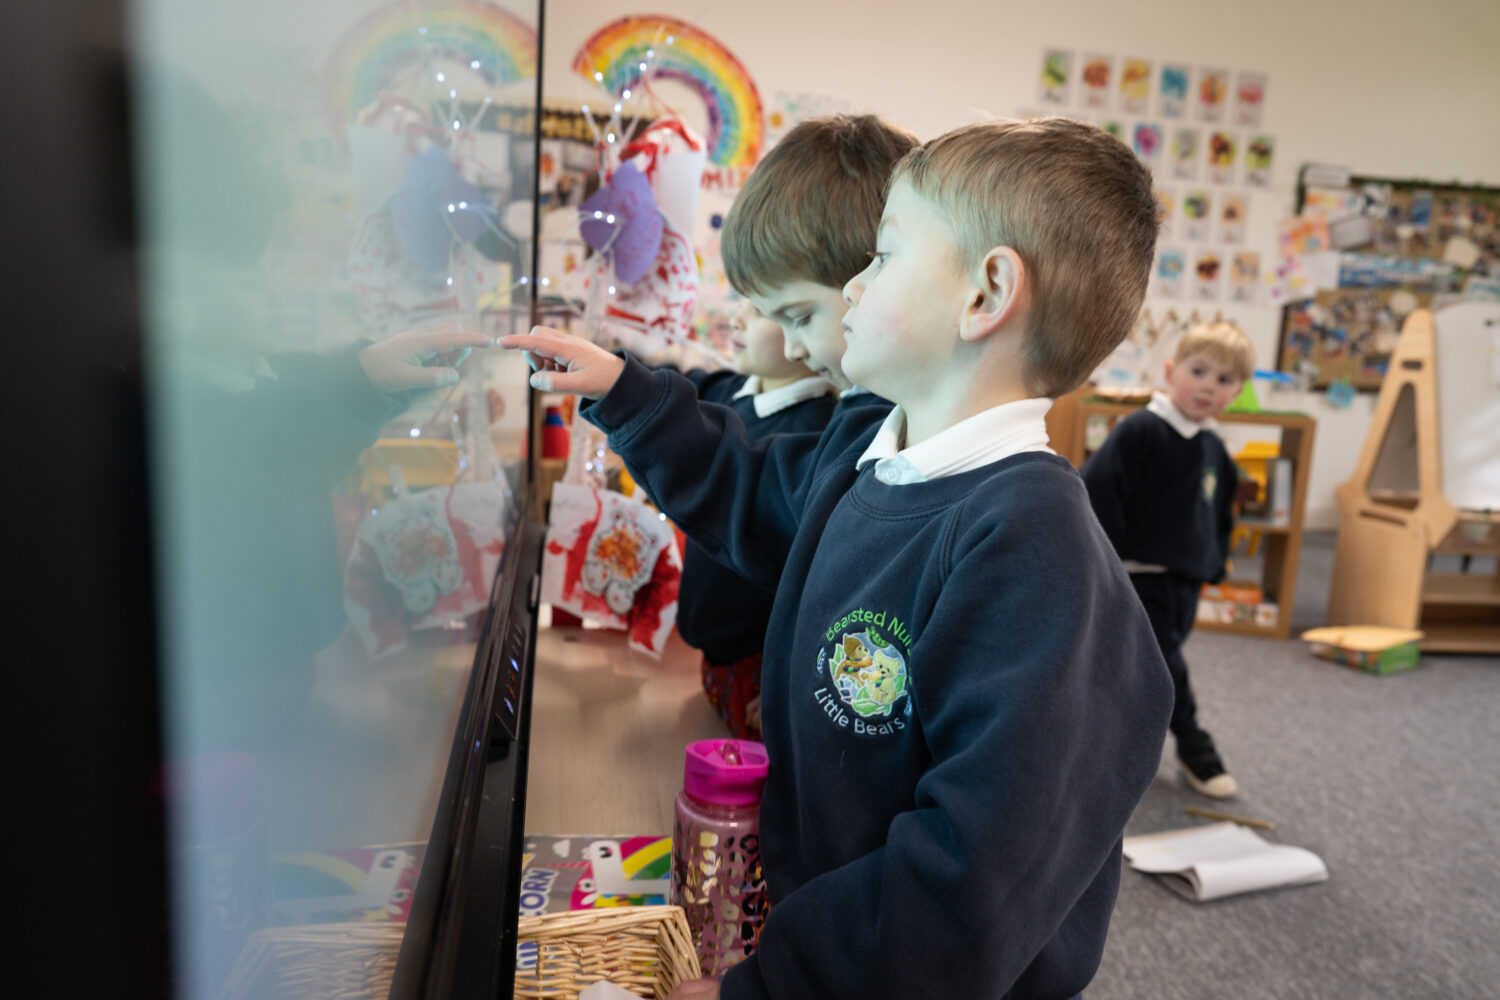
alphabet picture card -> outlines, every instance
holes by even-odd
[[[1206,242],[1211,238],[1212,211],[1213,199],[1208,191],[1201,189],[1187,191],[1183,196],[1181,206],[1184,223],[1181,239],[1192,242]]]
[[[1081,83],[1081,97],[1080,104],[1084,109],[1104,110],[1112,107],[1115,58],[1109,54],[1089,53],[1082,56]]]
[[[1131,115],[1147,115],[1151,90],[1152,70],[1152,63],[1146,59],[1126,57],[1121,63],[1119,76],[1117,108],[1123,113]]]
[[[1238,151],[1238,143],[1235,134],[1223,131],[1213,131],[1208,138],[1208,151],[1209,179],[1216,184],[1234,184],[1235,168]]]
[[[1221,243],[1233,245],[1244,244],[1248,210],[1245,196],[1238,194],[1227,194],[1220,199],[1219,214],[1219,238]]]
[[[1229,93],[1229,72],[1225,69],[1204,68],[1199,70],[1197,90],[1199,120],[1209,123],[1220,123],[1226,120],[1226,109]]]
[[[1173,130],[1169,153],[1172,177],[1179,180],[1195,181],[1198,177],[1202,143],[1200,130],[1194,127],[1178,127]]]
[[[1159,79],[1159,108],[1161,117],[1171,119],[1182,119],[1188,117],[1190,102],[1189,86],[1191,77],[1191,68],[1184,64],[1174,63],[1164,63],[1161,68]]]
[[[1215,250],[1202,250],[1197,252],[1194,260],[1193,287],[1193,299],[1201,301],[1217,301],[1220,296],[1220,283],[1222,267],[1222,259]]]
[[[1073,98],[1074,53],[1069,50],[1050,48],[1044,50],[1038,80],[1038,101],[1050,108],[1065,108],[1071,106]]]
[[[1235,103],[1234,124],[1244,127],[1255,128],[1260,127],[1267,80],[1266,74],[1257,72],[1243,71],[1237,75],[1235,89]]]
[[[1272,166],[1275,154],[1275,138],[1267,135],[1253,135],[1246,143],[1244,154],[1245,174],[1245,183],[1250,186],[1264,188],[1270,187],[1272,182]]]

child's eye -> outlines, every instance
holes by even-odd
[[[890,255],[890,253],[877,250],[869,253],[870,258],[877,268],[882,267]]]
[[[789,320],[794,328],[799,329],[806,326],[810,319],[810,313],[793,317]]]

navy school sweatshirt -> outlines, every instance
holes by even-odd
[[[711,664],[726,664],[761,652],[776,588],[751,584],[738,573],[709,556],[703,548],[689,539],[685,548],[682,580],[679,594],[677,627],[684,641],[701,651]],[[697,387],[699,399],[731,407],[740,417],[751,441],[776,433],[821,432],[833,414],[837,398],[832,392],[796,403],[762,418],[756,412],[753,396],[734,397],[746,383],[747,376],[728,371],[693,369],[683,375]]]
[[[723,998],[1063,998],[1081,992],[1097,970],[1118,886],[1123,825],[1156,772],[1174,694],[1144,611],[1089,507],[1083,484],[1066,460],[1043,453],[1018,454],[973,471],[924,483],[889,487],[855,465],[887,414],[881,407],[842,410],[822,435],[782,435],[751,444],[733,410],[699,402],[690,382],[630,362],[611,392],[583,412],[602,429],[652,499],[713,555],[767,586],[781,580],[766,640],[762,685],[763,726],[772,765],[760,814],[763,857],[771,907],[757,952],[724,977]]]
[[[1223,578],[1233,523],[1233,508],[1239,473],[1218,435],[1205,428],[1187,439],[1158,414],[1143,409],[1119,421],[1102,445],[1084,464],[1081,472],[1095,513],[1121,559],[1164,567],[1172,574],[1194,582],[1218,582]]]

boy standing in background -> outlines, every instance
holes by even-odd
[[[1173,695],[1147,620],[1071,466],[1048,449],[1044,417],[1051,398],[1075,387],[1123,338],[1139,312],[1155,247],[1158,213],[1148,172],[1123,144],[1092,125],[1057,118],[967,126],[911,151],[896,168],[869,267],[846,286],[844,375],[897,405],[844,408],[810,451],[792,434],[750,444],[726,410],[701,406],[688,382],[543,327],[499,342],[530,354],[536,387],[598,399],[586,410],[658,505],[705,548],[755,580],[779,584],[767,641],[762,705],[771,767],[761,810],[761,848],[771,905],[756,952],[724,976],[723,997],[827,998],[856,997],[1069,998],[1082,991],[1097,970],[1117,889],[1123,826],[1155,774]],[[715,995],[719,988],[689,983],[678,995]]]
[[[1230,322],[1197,325],[1186,332],[1165,369],[1167,392],[1156,392],[1146,408],[1122,420],[1083,466],[1082,473],[1094,510],[1126,568],[1146,611],[1175,685],[1175,700],[1170,725],[1183,774],[1194,789],[1210,797],[1227,798],[1237,794],[1237,782],[1227,771],[1210,734],[1198,724],[1195,701],[1181,647],[1194,625],[1201,586],[1224,578],[1238,478],[1238,469],[1216,433],[1214,420],[1237,395],[1253,370],[1254,352],[1246,334]]]

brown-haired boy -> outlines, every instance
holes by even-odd
[[[1156,771],[1173,692],[1148,622],[1071,466],[1046,447],[1046,397],[1076,386],[1126,334],[1143,298],[1158,226],[1149,175],[1127,148],[1098,128],[1064,119],[970,125],[917,148],[897,165],[869,267],[846,285],[846,376],[896,404],[892,412],[850,407],[834,419],[811,454],[773,439],[755,444],[688,415],[699,408],[689,386],[544,328],[500,342],[532,353],[535,386],[597,398],[587,411],[653,498],[694,538],[750,576],[781,580],[766,646],[762,720],[772,766],[761,811],[761,846],[771,904],[757,951],[723,978],[723,997],[1074,997],[1098,967],[1118,883],[1122,828]]]
[[[788,364],[809,369],[841,391],[838,406],[890,406],[889,402],[851,384],[842,372],[844,284],[866,266],[882,208],[884,190],[895,164],[918,143],[914,135],[874,115],[835,115],[807,120],[793,127],[757,165],[730,209],[721,236],[721,251],[730,283],[749,303],[741,312],[745,331],[770,323]],[[690,538],[684,554],[684,576],[678,623],[683,639],[703,652],[704,690],[734,735],[760,737],[761,652],[772,608],[775,584],[751,584],[710,557]],[[757,420],[762,400],[728,399],[725,380],[690,372],[700,400],[736,407],[750,441],[775,433],[802,433],[803,447],[811,451],[832,414],[821,399]],[[769,344],[770,332],[759,338]]]
[[[1253,372],[1254,350],[1246,334],[1232,323],[1218,322],[1190,327],[1165,366],[1167,392],[1156,392],[1147,407],[1121,421],[1096,453],[1085,462],[1082,472],[1095,512],[1124,564],[1147,612],[1175,686],[1174,708],[1170,723],[1182,772],[1193,788],[1210,797],[1227,798],[1237,793],[1237,783],[1226,769],[1210,734],[1198,724],[1195,700],[1181,647],[1193,627],[1202,583],[1221,581],[1225,572],[1238,476],[1236,465],[1213,429],[1215,417],[1234,399]]]
[[[787,358],[803,362],[845,394],[846,403],[872,402],[842,371],[844,284],[867,266],[883,206],[885,189],[895,164],[918,143],[912,134],[874,115],[835,115],[807,120],[791,129],[755,168],[726,216],[720,244],[730,284],[756,306],[760,313],[783,326]]]

